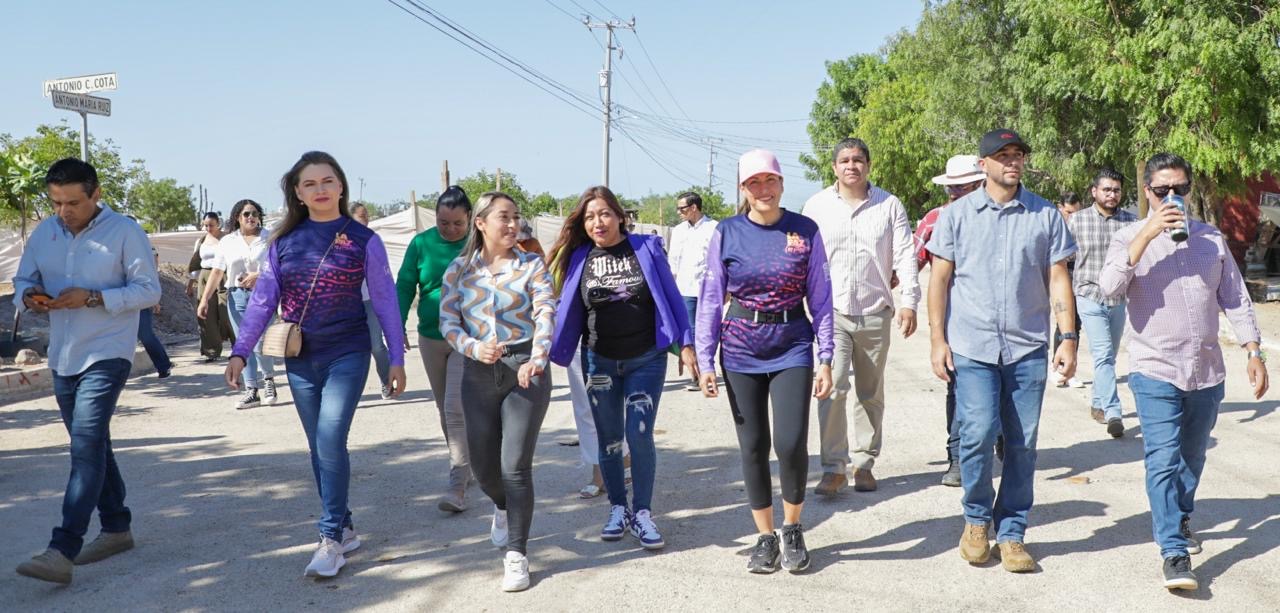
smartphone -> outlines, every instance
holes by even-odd
[[[50,295],[43,293],[33,293],[29,295],[29,297],[33,303],[43,306],[48,305],[53,299]]]

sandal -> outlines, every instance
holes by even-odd
[[[604,493],[604,489],[600,486],[593,483],[590,483],[580,489],[578,493],[580,498],[585,499],[589,499],[597,497]]]

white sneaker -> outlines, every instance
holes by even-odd
[[[381,385],[381,400],[388,400],[392,398],[392,387],[388,385]]]
[[[319,545],[304,573],[308,577],[332,577],[337,575],[339,571],[345,564],[345,559],[343,555],[343,547],[341,543],[327,537],[322,537]]]
[[[495,504],[491,532],[491,540],[494,545],[498,547],[505,547],[509,540],[509,535],[506,511],[498,509]]]
[[[514,551],[507,551],[504,560],[504,575],[502,585],[503,591],[510,592],[522,591],[528,588],[530,581],[527,556]]]
[[[630,523],[630,530],[632,535],[639,539],[643,548],[650,550],[662,549],[666,544],[652,519],[650,511],[646,509],[635,513]]]
[[[1072,388],[1084,388],[1084,383],[1074,376],[1067,380],[1067,385]]]
[[[1066,379],[1056,370],[1052,370],[1050,374],[1050,379],[1053,384],[1057,387],[1064,387],[1066,384]]]
[[[353,527],[345,527],[342,532],[342,551],[344,554],[353,552],[361,546],[361,542]]]
[[[264,385],[262,399],[264,403],[270,406],[276,404],[278,397],[275,383],[273,378],[266,378]]]

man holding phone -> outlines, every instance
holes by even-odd
[[[100,203],[99,181],[95,169],[85,162],[69,157],[52,164],[46,176],[47,194],[57,213],[40,223],[27,241],[14,282],[17,309],[49,314],[50,336],[48,359],[53,375],[56,400],[70,437],[71,472],[63,499],[61,526],[55,528],[47,550],[17,567],[18,574],[65,585],[71,581],[73,564],[90,564],[133,547],[130,510],[124,505],[125,486],[112,451],[109,428],[119,395],[130,372],[135,351],[140,310],[157,304],[162,293],[148,237],[136,222]],[[94,508],[98,508],[103,533],[86,547],[82,545]]]
[[[1153,534],[1163,559],[1164,588],[1197,590],[1199,584],[1191,568],[1190,555],[1200,553],[1201,546],[1190,527],[1196,492],[1204,465],[1211,435],[1224,394],[1225,367],[1218,334],[1219,310],[1225,314],[1246,354],[1246,369],[1254,397],[1261,400],[1269,385],[1255,312],[1242,277],[1223,235],[1211,225],[1189,218],[1172,200],[1190,193],[1192,168],[1186,160],[1172,153],[1160,153],[1147,160],[1144,172],[1144,193],[1151,209],[1145,223],[1133,223],[1113,234],[1099,281],[1100,290],[1108,298],[1126,298],[1129,333],[1130,378],[1145,448],[1146,488],[1152,512]],[[1179,229],[1187,234],[1179,242],[1171,233]]]

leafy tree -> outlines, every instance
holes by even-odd
[[[462,187],[473,203],[485,192],[498,190],[496,175],[481,169],[472,175],[459,179],[456,184]],[[511,195],[515,200],[518,207],[524,208],[530,201],[529,195],[521,185],[515,175],[507,172],[503,172],[502,179],[501,191]],[[434,198],[430,203],[434,207]]]
[[[15,223],[21,227],[22,237],[26,236],[27,220],[39,219],[37,203],[41,201],[44,188],[43,180],[44,174],[28,151],[19,147],[9,149],[0,149],[0,224]]]
[[[158,232],[188,224],[195,218],[197,212],[191,186],[179,186],[175,180],[171,178],[156,180],[145,174],[130,186],[129,193],[130,213],[136,216],[147,232]]]
[[[21,150],[29,154],[43,177],[43,173],[56,161],[69,157],[80,158],[79,133],[63,122],[56,125],[43,124],[37,127],[35,135],[19,139],[7,134],[0,135],[0,150],[7,151]],[[139,178],[144,171],[144,162],[140,159],[135,159],[126,164],[122,160],[119,149],[110,139],[100,142],[90,134],[89,142],[90,157],[99,177],[103,200],[119,210],[127,211],[127,195],[130,182]],[[46,216],[52,212],[46,199],[37,199],[37,216]]]

